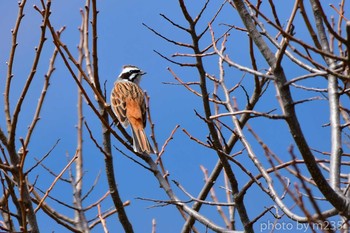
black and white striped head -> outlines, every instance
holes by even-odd
[[[138,68],[138,67],[130,65],[126,65],[124,66],[122,71],[118,77],[117,81],[129,81],[134,83],[138,85],[139,85],[142,75],[147,74]]]

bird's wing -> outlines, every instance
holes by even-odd
[[[114,113],[117,117],[119,121],[124,127],[128,127],[129,122],[126,115],[126,104],[125,100],[128,95],[127,85],[126,87],[123,82],[116,82],[113,89],[111,93],[111,106]]]

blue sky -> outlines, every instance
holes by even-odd
[[[202,113],[200,99],[188,93],[183,87],[163,84],[163,82],[176,82],[166,68],[170,67],[185,81],[196,80],[196,72],[189,68],[182,68],[169,63],[152,51],[156,50],[168,56],[176,52],[191,52],[173,46],[156,36],[141,24],[144,23],[171,38],[189,43],[189,36],[174,28],[158,14],[163,13],[180,24],[186,25],[176,1],[112,1],[102,0],[97,2],[99,10],[98,27],[99,67],[101,83],[106,82],[108,95],[114,81],[124,64],[135,64],[148,73],[140,85],[150,95],[152,117],[155,124],[158,143],[162,145],[177,124],[181,126],[167,149],[163,159],[171,179],[179,181],[187,190],[196,196],[203,184],[203,174],[198,166],[203,165],[211,171],[217,160],[215,153],[203,148],[186,137],[180,129],[184,128],[200,139],[205,140],[207,130],[194,113],[194,109]],[[28,167],[35,162],[34,158],[41,158],[60,138],[60,142],[44,164],[57,173],[67,164],[68,158],[74,155],[76,144],[76,109],[77,89],[73,80],[59,56],[39,124],[32,139],[29,150]],[[157,232],[175,233],[180,231],[183,221],[176,209],[171,206],[150,208],[154,203],[134,199],[138,197],[157,199],[168,199],[152,174],[140,166],[114,151],[116,179],[123,201],[130,200],[131,204],[126,210],[136,232],[151,232],[151,219],[157,220]],[[25,10],[26,15],[19,33],[19,43],[15,60],[13,88],[11,98],[15,101],[31,66],[35,47],[38,42],[41,18],[31,5],[40,5],[40,1],[29,1]],[[79,27],[81,23],[80,9],[84,6],[85,1],[71,0],[52,0],[52,19],[57,30],[62,26],[68,27],[61,38],[76,56],[79,41]],[[306,135],[310,142],[310,146],[323,150],[329,150],[328,129],[319,127],[328,122],[328,115],[323,113],[328,102],[316,101],[297,108],[298,113],[303,115],[301,124],[306,127]],[[85,203],[86,207],[102,196],[107,190],[103,158],[86,134],[84,139],[85,181],[85,192],[93,183],[100,171],[101,177],[90,197]],[[53,49],[52,40],[49,33],[37,74],[21,114],[21,124],[16,138],[24,137],[31,120]],[[293,142],[290,136],[282,137],[288,130],[285,123],[262,119],[252,120],[251,125],[273,149],[278,154],[285,160],[289,159],[287,148]],[[4,81],[11,37],[10,30],[14,25],[17,14],[17,1],[0,1],[0,32],[2,43],[0,43],[0,76]],[[250,64],[247,49],[246,34],[242,32],[232,31],[229,40],[231,57],[243,64]],[[221,23],[231,23],[242,25],[236,13],[227,5],[214,25],[217,35],[226,29]],[[261,111],[268,111],[276,108],[280,112],[274,88],[271,83],[262,102],[256,106]],[[54,178],[41,168],[37,168],[30,177],[31,182],[38,176],[38,183],[42,189],[49,187]],[[257,197],[251,192],[247,194],[247,207],[252,219],[263,209],[254,210],[256,199],[271,204],[271,200],[267,196]],[[71,203],[71,190],[69,185],[61,182],[52,191],[52,195]],[[66,232],[60,226],[44,216],[38,220],[43,232]],[[84,110],[85,118],[97,137],[101,131],[99,122],[86,104]],[[205,207],[202,213],[220,225],[224,224],[213,207]],[[206,59],[208,72],[218,75],[217,58]],[[120,231],[121,227],[114,216],[106,221],[111,233]],[[220,5],[211,1],[204,17],[211,18]],[[232,76],[232,85],[243,75],[235,69],[227,69],[228,76]],[[234,95],[243,109],[245,102],[243,90],[237,90]],[[197,13],[203,4],[187,1],[192,14]],[[315,95],[297,90],[292,91],[297,100]],[[302,74],[285,63],[290,79]],[[218,187],[223,185],[223,179],[219,179],[216,192],[224,202],[224,191]],[[279,13],[285,21],[290,13],[288,7],[282,7]],[[252,87],[252,77],[248,74],[243,83],[249,91]],[[313,84],[324,89],[327,83],[319,77]],[[101,207],[107,209],[113,206],[109,198]],[[206,47],[211,40],[208,34],[201,46]],[[178,196],[188,200],[177,188],[173,187]],[[266,63],[259,58],[258,63],[261,68],[266,68]],[[89,217],[95,216],[98,210],[95,209],[88,213]],[[5,128],[5,120],[0,120],[0,127]],[[297,36],[303,33],[302,29],[297,29]],[[207,26],[205,20],[198,29]],[[3,80],[1,81],[1,94],[4,90]],[[241,150],[242,146],[238,145],[234,152]],[[117,141],[113,139],[113,144],[120,147]],[[92,232],[102,232],[99,227]],[[242,177],[242,186],[247,177]],[[57,210],[64,210],[55,204]],[[242,154],[242,161],[247,160]],[[197,226],[203,230],[203,226]]]

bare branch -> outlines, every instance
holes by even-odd
[[[52,190],[56,183],[65,172],[77,158],[77,154],[74,155],[74,156],[54,180],[50,186],[47,190],[45,194],[41,199],[35,210],[35,213],[40,209],[42,204],[45,200],[46,198],[49,194],[51,190]]]
[[[98,215],[102,225],[104,232],[107,233],[109,232],[107,228],[105,220],[103,216],[102,217],[101,208],[99,204],[97,205],[98,211]]]
[[[272,115],[268,113],[265,113],[252,110],[241,110],[243,111],[238,111],[232,112],[222,113],[215,115],[214,115],[209,118],[214,119],[226,116],[234,116],[244,114],[252,114],[258,116],[262,116],[271,119],[285,119],[285,117],[280,115]]]
[[[233,206],[236,204],[232,203],[221,203],[216,200],[214,202],[199,200],[191,195],[191,194],[187,192],[183,186],[177,181],[173,180],[173,181],[177,187],[187,195],[191,200],[190,201],[186,201],[183,203],[193,202],[191,201],[201,202],[203,204],[217,206]]]
[[[4,100],[5,114],[7,126],[8,133],[10,133],[12,125],[11,119],[10,106],[10,96],[11,82],[14,75],[13,72],[13,68],[16,50],[18,44],[17,39],[19,29],[21,25],[22,20],[24,16],[24,13],[23,13],[25,5],[27,1],[25,0],[21,0],[23,1],[19,2],[18,13],[17,18],[14,29],[11,30],[12,36],[12,43],[10,52],[9,59],[6,63],[8,67],[7,71],[6,86],[5,84]]]
[[[158,162],[160,158],[163,154],[165,151],[165,149],[171,140],[172,140],[175,133],[180,126],[181,125],[176,125],[172,132],[171,133],[168,138],[164,143],[161,149],[155,162],[158,163]]]
[[[37,161],[38,162],[24,173],[27,175],[33,170],[47,158],[56,147],[60,141],[60,139],[58,139],[54,145],[52,147],[41,159]]]
[[[278,93],[282,101],[282,108],[286,117],[286,121],[290,129],[296,143],[304,159],[309,171],[317,184],[320,190],[339,211],[342,211],[348,215],[350,213],[348,201],[344,196],[336,192],[331,188],[318,167],[314,157],[311,152],[301,129],[293,104],[293,100],[289,88],[285,86],[286,78],[282,69],[273,69],[273,72],[275,76],[275,82]],[[262,40],[261,36],[253,23],[242,0],[233,0],[232,2],[238,11],[243,22],[247,28],[252,38],[267,62],[273,68],[275,67],[276,61],[275,57],[264,41]]]
[[[192,45],[184,43],[181,43],[170,39],[166,37],[159,33],[155,30],[144,23],[142,23],[145,27],[158,36],[163,39],[169,42],[170,43],[171,43],[178,46],[192,48]],[[171,20],[170,22],[172,22]]]
[[[46,30],[49,19],[51,3],[49,0],[47,3],[46,9],[44,10],[43,17],[43,22],[41,26],[41,33],[38,46],[36,48],[36,53],[32,66],[30,73],[27,79],[20,95],[20,97],[17,103],[12,117],[11,128],[9,135],[9,142],[15,141],[14,140],[18,119],[23,102],[27,95],[27,93],[36,73],[37,67],[39,63],[42,52],[43,47],[46,40]]]

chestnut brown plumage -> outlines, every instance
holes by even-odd
[[[126,128],[130,124],[132,130],[133,140],[133,148],[135,152],[144,153],[150,154],[154,152],[150,144],[144,129],[146,125],[146,105],[143,90],[139,87],[140,79],[145,73],[141,70],[135,66],[124,66],[122,71],[118,77],[115,83],[111,93],[111,106],[114,113],[117,117],[120,123]]]

